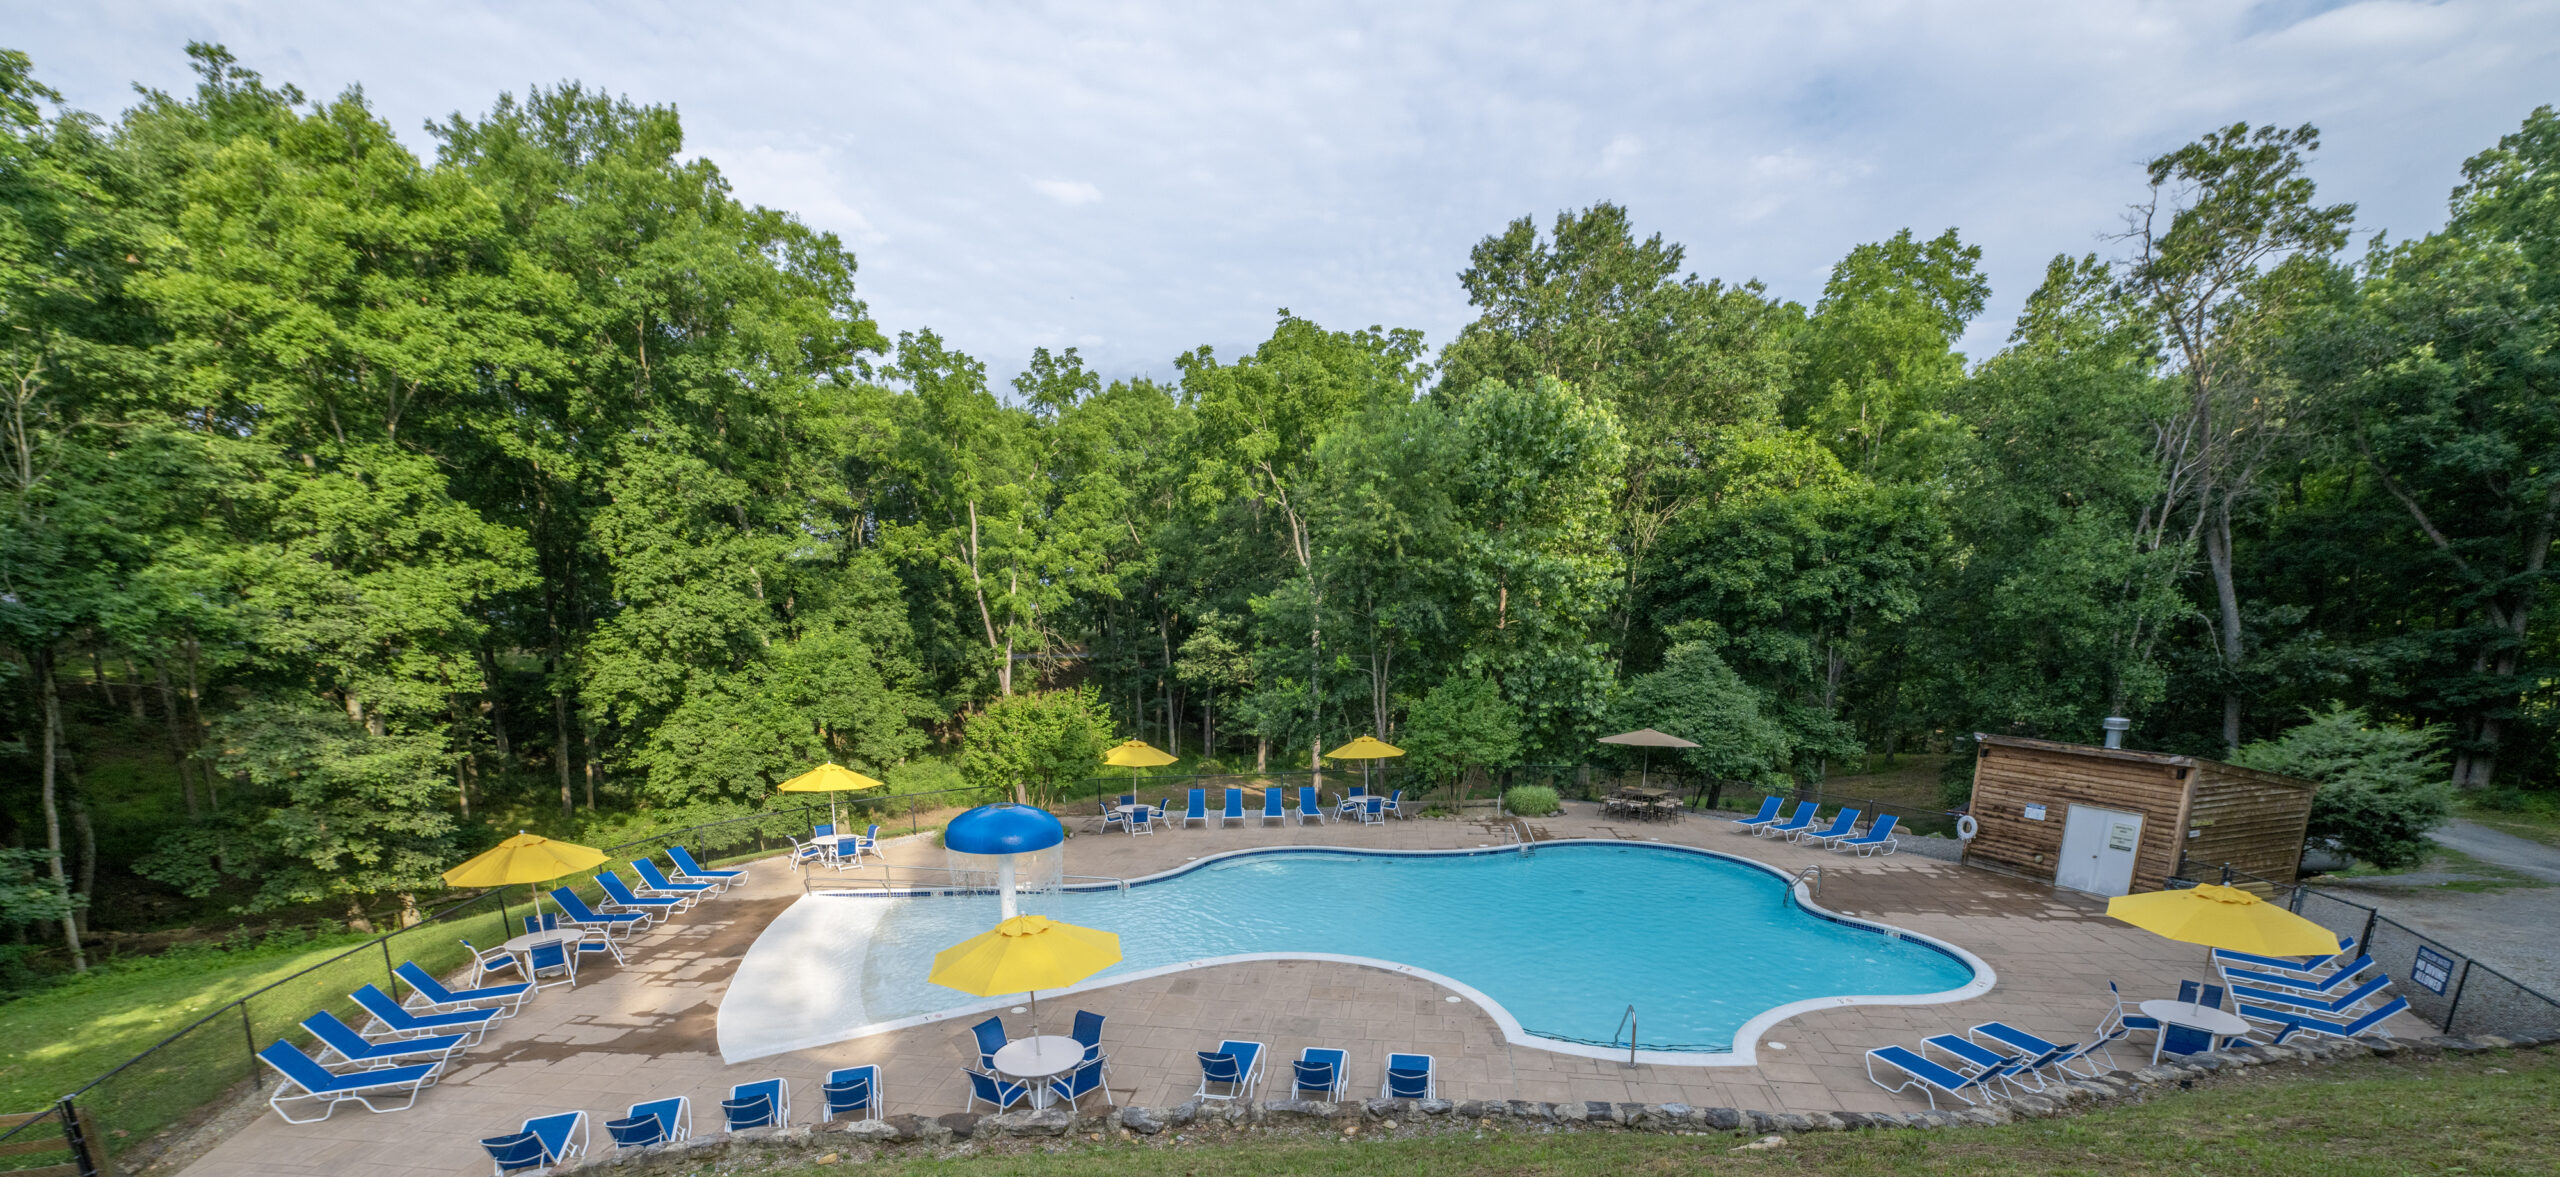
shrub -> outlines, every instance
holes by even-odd
[[[2312,839],[2332,839],[2349,854],[2387,871],[2424,862],[2431,846],[2427,833],[2450,818],[2451,799],[2442,747],[2443,729],[2435,725],[2417,729],[2369,725],[2363,710],[2334,705],[2328,713],[2309,712],[2309,721],[2272,739],[2241,746],[2230,759],[2238,765],[2310,779],[2319,783],[2306,836]]]
[[[1505,806],[1510,813],[1522,816],[1543,816],[1560,812],[1561,806],[1556,790],[1547,786],[1516,786],[1505,793]]]

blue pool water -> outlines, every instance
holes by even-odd
[[[1809,998],[1931,994],[1972,982],[1972,966],[1930,945],[1823,918],[1794,905],[1783,880],[1762,869],[1705,855],[1645,846],[1568,844],[1542,847],[1534,855],[1392,856],[1296,851],[1234,857],[1127,891],[1030,894],[1022,910],[1118,933],[1125,959],[1097,978],[1203,958],[1252,953],[1320,953],[1378,958],[1435,972],[1473,987],[1506,1008],[1530,1035],[1608,1045],[1629,1003],[1639,1010],[1642,1047],[1659,1050],[1730,1050],[1737,1029],[1766,1010]],[[882,905],[861,956],[860,1001],[866,1020],[881,1021],[953,1008],[973,999],[925,980],[933,952],[984,930],[995,920],[996,899],[980,895],[900,898],[834,897],[828,903]]]

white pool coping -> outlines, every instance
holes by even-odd
[[[1529,1034],[1502,1004],[1465,983],[1433,971],[1383,959],[1330,953],[1249,953],[1196,959],[1115,975],[1041,993],[1043,997],[1062,997],[1202,968],[1255,961],[1318,961],[1379,969],[1428,981],[1472,1002],[1496,1023],[1508,1044],[1570,1056],[1683,1067],[1756,1067],[1760,1038],[1779,1023],[1803,1013],[1856,1006],[1932,1005],[1967,1000],[1990,991],[1997,976],[1982,958],[1951,942],[1875,921],[1836,913],[1816,903],[1805,882],[1792,884],[1796,903],[1819,918],[1930,946],[1971,967],[1975,979],[1954,989],[1922,994],[1828,996],[1787,1003],[1755,1015],[1735,1031],[1733,1046],[1727,1051],[1675,1051],[1614,1049]],[[977,1000],[948,1009],[845,1028],[819,1029],[802,1036],[756,1043],[752,1052],[731,1053],[725,1032],[730,998],[738,994],[738,981],[749,979],[756,954],[780,928],[787,939],[796,929],[790,915],[808,902],[960,893],[956,887],[812,893],[781,915],[751,945],[723,999],[720,1012],[723,1061],[731,1064],[1010,1008],[1023,1002],[1019,995]],[[1386,850],[1364,847],[1292,845],[1243,848],[1207,855],[1168,870],[1125,880],[1126,887],[1159,882],[1233,858],[1290,853],[1351,854],[1378,857],[1443,857],[1522,853],[1519,848],[1436,850]],[[1674,843],[1581,838],[1535,842],[1529,850],[1571,845],[1628,846],[1696,854],[1754,867],[1787,881],[1794,877],[1785,869],[1742,856]],[[1084,884],[1059,888],[1068,891],[1119,890],[1123,884]],[[780,1008],[768,999],[761,1009]]]

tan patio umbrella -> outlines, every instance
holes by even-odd
[[[1700,747],[1694,742],[1649,728],[1641,728],[1628,732],[1598,738],[1599,743],[1626,746],[1636,746],[1646,749],[1640,770],[1640,787],[1649,780],[1649,757],[1651,747],[1683,749]]]
[[[1363,735],[1324,755],[1329,759],[1356,760],[1362,762],[1364,773],[1364,790],[1369,790],[1371,762],[1380,759],[1404,756],[1404,750],[1369,736]]]

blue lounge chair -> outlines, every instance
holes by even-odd
[[[1098,1091],[1102,1093],[1108,1106],[1118,1106],[1111,1097],[1106,1082],[1107,1058],[1093,1057],[1082,1063],[1066,1076],[1050,1080],[1048,1086],[1054,1097],[1075,1108],[1081,1097]]]
[[[1343,1098],[1347,1087],[1346,1052],[1338,1049],[1309,1047],[1304,1049],[1300,1058],[1294,1062],[1294,1094],[1301,1099],[1337,1102]]]
[[[2342,1022],[2278,1008],[2258,1007],[2241,1001],[2238,1012],[2251,1019],[2284,1026],[2272,1041],[2279,1044],[2296,1032],[2347,1039],[2375,1032],[2388,1039],[2391,1035],[2380,1027],[2389,1017],[2410,1008],[2405,998],[2394,996],[2390,1001],[2347,1022]]]
[[[1966,1032],[1969,1036],[2017,1051],[2030,1060],[2026,1072],[2049,1071],[2092,1077],[2097,1073],[2086,1057],[2096,1044],[2057,1044],[2003,1022],[1995,1021],[1976,1025]],[[2079,1063],[2085,1070],[2072,1070],[2073,1063]]]
[[[1285,801],[1286,788],[1266,786],[1263,793],[1263,806],[1261,816],[1266,823],[1286,821]]]
[[[990,1017],[971,1026],[981,1057],[981,1067],[990,1070],[994,1069],[993,1058],[1009,1041],[1000,1017]]]
[[[707,869],[701,866],[683,845],[670,845],[667,849],[668,856],[682,877],[691,881],[711,882],[725,887],[732,886],[744,881],[749,873],[746,869]]]
[[[856,1118],[876,1120],[882,1118],[883,1111],[879,1069],[875,1064],[838,1069],[830,1073],[822,1090],[825,1102],[824,1121]]]
[[[1261,1042],[1226,1040],[1214,1051],[1197,1052],[1203,1075],[1197,1094],[1200,1098],[1230,1100],[1242,1099],[1249,1100],[1260,1075],[1260,1064],[1266,1049]],[[1212,1092],[1212,1087],[1225,1089],[1224,1093]]]
[[[2220,961],[2216,962],[2225,981],[2234,985],[2246,985],[2318,995],[2332,992],[2375,965],[2371,957],[2365,955],[2317,980],[2296,974],[2266,972],[2236,967]]]
[[[788,1080],[778,1077],[735,1085],[722,1105],[725,1128],[732,1132],[764,1126],[787,1126],[791,1114]]]
[[[284,1078],[269,1099],[270,1105],[287,1123],[302,1124],[326,1120],[339,1103],[354,1102],[377,1114],[409,1108],[422,1088],[433,1085],[440,1063],[425,1063],[339,1075],[332,1072],[281,1038],[258,1052],[258,1058]],[[324,1105],[321,1115],[297,1119],[287,1106],[315,1102]],[[387,1098],[400,1093],[407,1097],[397,1106],[375,1106],[373,1098]]]
[[[1205,790],[1201,788],[1193,788],[1188,791],[1187,808],[1181,821],[1185,829],[1191,821],[1196,820],[1206,824],[1210,821],[1206,809]]]
[[[1990,1049],[1962,1036],[1947,1034],[1924,1038],[1922,1054],[1926,1058],[1927,1051],[1933,1048],[1953,1060],[1948,1067],[1961,1073],[1992,1072],[2013,1088],[2022,1088],[2025,1082],[2019,1078],[2028,1061],[2018,1056]]]
[[[1818,812],[1819,803],[1814,801],[1800,802],[1792,815],[1783,821],[1756,830],[1755,835],[1768,835],[1772,834],[1789,836],[1812,825]]]
[[[460,939],[472,959],[474,967],[473,988],[484,988],[491,974],[503,971],[512,973],[520,979],[524,976],[522,964],[513,953],[502,950],[483,951],[478,949],[467,939]]]
[[[2299,975],[2308,980],[2320,980],[2329,970],[2341,966],[2356,944],[2355,939],[2341,937],[2338,952],[2309,958],[2289,958],[2262,956],[2223,949],[2213,949],[2211,957],[2218,968],[2227,965]]]
[[[1898,1094],[1915,1086],[1920,1087],[1934,1111],[1936,1094],[1946,1094],[1971,1106],[1978,1102],[1968,1091],[1979,1093],[1986,1099],[1994,1093],[1986,1085],[2006,1075],[2005,1067],[1967,1074],[1959,1073],[1899,1045],[1888,1045],[1867,1050],[1867,1071],[1871,1082],[1889,1093]],[[1897,1069],[1907,1077],[1900,1085],[1888,1085],[1876,1074],[1874,1067],[1879,1060]]]
[[[618,1148],[640,1147],[689,1139],[691,1135],[689,1098],[682,1096],[630,1104],[623,1119],[608,1122],[605,1126]]]
[[[1838,812],[1830,826],[1817,830],[1808,828],[1790,835],[1790,840],[1822,844],[1848,837],[1854,828],[1860,813],[1858,809],[1844,808]]]
[[[2340,1015],[2349,1013],[2382,993],[2391,982],[2388,974],[2378,974],[2344,994],[2330,999],[2296,991],[2234,985],[2230,991],[2235,1000],[2242,1000],[2262,1006],[2275,1006],[2323,1015]]]
[[[588,1145],[587,1118],[582,1110],[526,1119],[517,1133],[481,1141],[482,1146],[489,1151],[496,1165],[496,1177],[528,1169],[548,1167],[585,1153]]]
[[[1886,855],[1893,854],[1898,847],[1898,839],[1891,834],[1898,820],[1896,815],[1888,813],[1877,816],[1866,833],[1857,837],[1838,840],[1832,843],[1835,850],[1852,850],[1864,857],[1873,855],[1880,849]]]
[[[444,1062],[460,1048],[465,1036],[456,1034],[378,1043],[368,1040],[327,1010],[320,1010],[300,1023],[321,1045],[347,1063],[369,1067],[392,1066],[425,1061]]]
[[[1080,1009],[1075,1016],[1071,1033],[1072,1038],[1085,1048],[1084,1057],[1088,1060],[1100,1057],[1101,1033],[1106,1020],[1105,1016]]]
[[[565,985],[575,988],[578,953],[571,951],[566,937],[562,939],[535,943],[528,948],[526,957],[536,989]],[[543,979],[546,974],[556,975],[556,979],[548,981]]]
[[[978,1101],[987,1103],[1000,1112],[1027,1098],[1029,1094],[1028,1085],[1004,1080],[984,1071],[963,1068],[970,1081],[969,1107],[973,1108]]]
[[[626,936],[635,930],[645,929],[653,922],[650,913],[629,911],[599,912],[589,907],[576,892],[566,887],[553,888],[549,894],[559,908],[563,920],[574,928],[600,928],[608,936],[618,934]]]
[[[462,1044],[466,1048],[478,1045],[487,1028],[498,1019],[497,1011],[488,1009],[422,1014],[411,1011],[373,984],[367,983],[350,995],[369,1016],[368,1024],[362,1032],[370,1036],[404,1039],[436,1036],[447,1033],[462,1034],[467,1040]]]
[[[1391,1053],[1386,1058],[1385,1071],[1380,1098],[1427,1099],[1436,1097],[1436,1080],[1433,1055]]]
[[[693,903],[720,889],[716,884],[676,881],[668,878],[651,859],[631,860],[631,864],[646,889],[653,893],[689,897]]]
[[[1755,832],[1761,828],[1776,824],[1779,820],[1779,813],[1785,802],[1784,798],[1774,795],[1764,797],[1760,810],[1755,815],[1746,818],[1730,819],[1728,823],[1737,826],[1738,831]]]
[[[412,989],[411,1001],[424,1011],[443,1012],[484,1008],[496,1011],[501,1018],[512,1016],[533,993],[533,985],[521,983],[456,991],[448,988],[414,961],[405,961],[395,968],[395,974]]]
[[[1241,824],[1246,817],[1243,805],[1243,789],[1235,787],[1229,787],[1224,790],[1224,806],[1218,823],[1221,828],[1228,821],[1234,821]]]
[[[605,894],[606,900],[613,908],[624,911],[657,913],[661,918],[677,913],[690,905],[690,899],[670,896],[643,896],[636,893],[613,871],[606,870],[599,873],[596,880]]]
[[[1308,821],[1312,820],[1322,824],[1332,819],[1321,804],[1315,787],[1311,785],[1301,785],[1298,791],[1298,812],[1299,820],[1302,825]]]
[[[1129,831],[1132,836],[1151,835],[1154,829],[1154,818],[1156,811],[1146,806],[1139,806],[1133,809],[1129,823]]]

